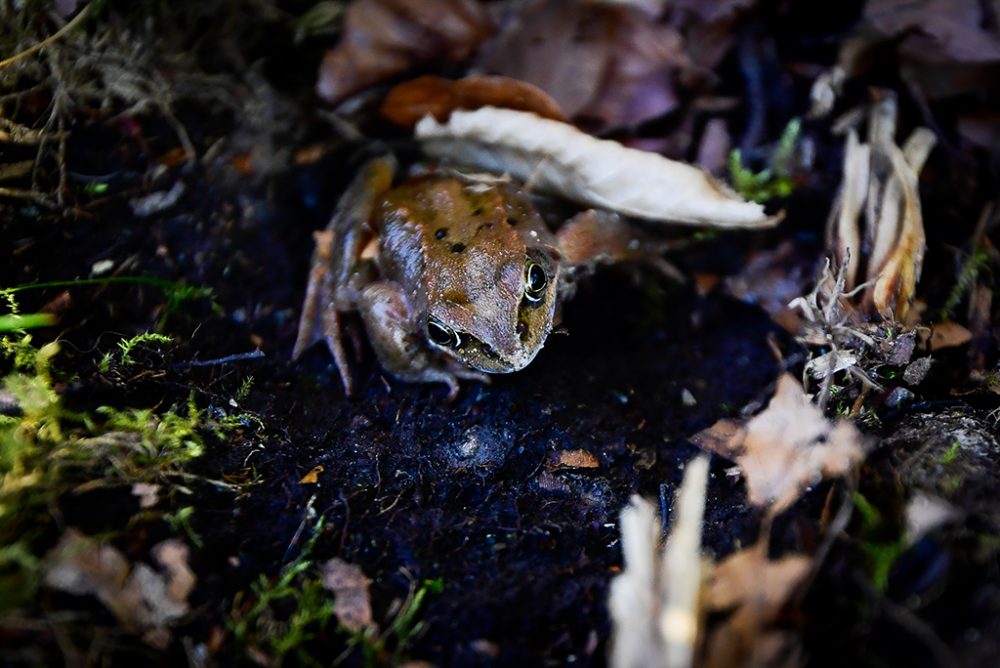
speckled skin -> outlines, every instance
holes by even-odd
[[[340,334],[340,314],[358,311],[369,339],[383,367],[397,377],[414,382],[445,382],[455,396],[459,378],[485,380],[483,373],[509,373],[527,366],[541,349],[556,320],[559,300],[567,293],[567,273],[595,262],[642,258],[649,254],[632,229],[612,214],[593,212],[582,213],[553,234],[521,191],[509,184],[474,182],[443,174],[412,178],[393,188],[394,163],[387,158],[368,163],[345,194],[326,230],[317,234],[317,246],[294,354],[298,355],[316,340],[324,339],[334,355],[348,394],[352,387]]]

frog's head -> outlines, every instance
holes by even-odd
[[[531,362],[542,347],[552,327],[556,309],[559,265],[557,252],[548,245],[498,251],[497,247],[469,252],[459,271],[444,273],[436,280],[439,299],[432,299],[428,309],[427,338],[431,345],[476,370],[489,373],[510,373],[521,369]]]

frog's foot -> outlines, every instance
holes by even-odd
[[[673,248],[670,242],[651,238],[640,229],[628,223],[617,214],[605,210],[591,209],[576,215],[558,230],[557,236],[559,249],[564,263],[569,267],[586,273],[599,264],[633,263],[650,265],[678,282],[685,282],[685,278],[677,268],[663,258],[663,254]]]
[[[358,308],[370,342],[382,366],[396,377],[411,382],[442,382],[449,386],[449,401],[456,397],[459,389],[458,378],[471,379],[487,382],[485,375],[442,358],[442,354],[430,350],[425,341],[422,325],[408,302],[406,293],[395,283],[387,281],[377,281],[365,287],[360,296]]]
[[[334,289],[332,276],[330,270],[330,258],[333,251],[334,233],[327,230],[315,233],[316,246],[313,257],[312,267],[300,318],[297,337],[292,354],[293,359],[298,359],[307,349],[320,340],[325,341],[334,359],[347,396],[352,394],[353,386],[342,341],[340,315],[334,302]]]

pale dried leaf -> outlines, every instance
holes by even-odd
[[[871,295],[875,310],[885,318],[904,319],[912,301],[921,270],[926,243],[916,171],[907,161],[903,151],[893,146],[888,151],[895,177],[888,186],[898,183],[902,196],[900,232],[895,247],[879,271]],[[933,135],[928,132],[925,136],[928,153],[933,143]],[[887,198],[893,189],[887,187]]]
[[[843,181],[837,204],[834,209],[837,213],[835,238],[838,261],[842,264],[846,263],[847,267],[845,271],[846,289],[850,290],[855,286],[858,269],[861,258],[861,241],[858,220],[864,206],[869,187],[870,165],[870,147],[866,144],[861,144],[855,132],[851,130],[848,134],[843,166]]]
[[[939,497],[922,492],[917,492],[907,503],[905,511],[905,520],[906,528],[904,536],[904,541],[907,546],[911,546],[920,540],[925,535],[941,526],[957,519],[960,515],[959,511],[951,504]]]
[[[176,601],[186,601],[193,590],[196,583],[196,578],[188,563],[190,548],[184,543],[175,539],[169,539],[159,543],[152,548],[151,553],[158,564],[166,571],[168,578],[168,592],[171,598]]]
[[[146,509],[154,506],[158,503],[161,486],[157,484],[140,482],[133,484],[131,494],[139,499],[140,508]]]
[[[823,479],[844,475],[862,460],[864,453],[859,432],[849,420],[841,420],[835,423],[827,420],[820,409],[811,403],[797,380],[787,374],[780,379],[774,396],[766,409],[750,420],[742,430],[733,430],[732,421],[725,421],[725,429],[734,431],[733,436],[728,441],[718,437],[717,428],[713,427],[692,437],[692,441],[701,447],[733,460],[739,465],[746,479],[749,501],[755,505],[765,507],[773,514],[779,513],[790,506],[811,486]]]
[[[530,113],[487,107],[473,112],[454,112],[446,124],[440,124],[432,116],[425,117],[416,126],[416,137],[423,142],[424,150],[432,156],[496,172],[506,172],[543,190],[582,204],[645,219],[723,228],[758,228],[774,226],[778,218],[767,217],[761,205],[747,201],[699,169],[655,154],[628,148],[614,141],[596,139],[567,124],[541,118]]]
[[[338,620],[344,627],[353,632],[359,632],[372,624],[372,614],[369,590],[370,582],[359,567],[334,557],[322,565],[322,584],[335,595],[334,613]]]
[[[187,548],[176,541],[166,541],[153,548],[154,556],[167,572],[166,577],[144,563],[138,563],[132,568],[127,559],[113,546],[102,544],[73,530],[68,530],[57,545],[46,555],[44,581],[48,587],[76,595],[93,595],[107,607],[124,627],[135,632],[144,631],[144,639],[158,647],[165,647],[171,637],[165,628],[188,612],[187,598],[196,580],[187,565]]]
[[[821,379],[858,365],[858,358],[854,353],[848,350],[833,350],[829,352],[813,358],[808,361],[805,368],[806,372],[813,376],[814,378]]]

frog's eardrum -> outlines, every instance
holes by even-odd
[[[485,106],[475,111],[454,111],[446,123],[439,123],[431,116],[425,116],[415,127],[415,137],[422,142],[424,151],[433,157],[498,173],[508,173],[533,187],[587,206],[605,209],[642,219],[717,228],[763,228],[775,225],[780,217],[766,215],[762,205],[746,201],[736,193],[698,168],[652,153],[626,147],[614,141],[597,139],[566,123],[542,118],[532,113]]]

